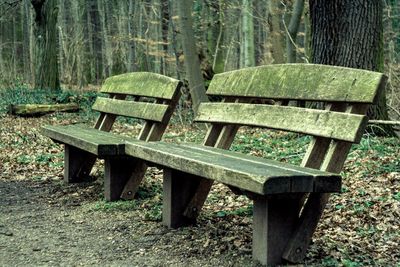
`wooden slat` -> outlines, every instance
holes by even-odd
[[[206,94],[213,95],[281,99],[304,100],[319,101],[342,102],[372,103],[375,99],[377,95],[377,89],[385,84],[387,78],[384,74],[371,71],[324,65],[308,64],[276,64],[243,69],[214,75]]]
[[[45,135],[54,140],[61,143],[70,145],[98,156],[123,155],[124,153],[124,146],[125,138],[117,135],[91,128],[88,128],[76,125],[65,125],[63,126],[59,125],[57,126],[45,126],[41,128],[41,132]]]
[[[238,125],[257,126],[308,134],[315,136],[324,137],[353,142],[358,142],[361,138],[363,132],[359,129],[364,129],[367,122],[367,118],[361,115],[349,114],[319,110],[283,106],[234,103],[202,103],[199,108],[195,121],[201,122],[222,123]]]
[[[311,193],[308,198],[304,206],[302,213],[283,254],[283,258],[291,262],[299,262],[303,260],[312,236],[322,215],[324,209],[329,199],[330,194],[326,193]],[[351,148],[352,143],[341,141],[332,140],[327,149],[324,148],[326,155],[319,158],[317,160],[320,166],[315,166],[322,170],[335,173],[339,173],[342,169],[348,154]],[[346,113],[361,114],[365,114],[368,109],[368,105],[364,104],[357,104],[355,105],[351,105],[346,108]],[[344,106],[338,106],[332,105],[331,109],[336,110],[343,110]],[[303,161],[303,164],[312,165],[312,163],[306,164],[310,161]]]
[[[109,132],[111,129],[116,119],[116,115],[115,114],[111,114],[101,113],[100,114],[94,126],[94,128],[104,131],[105,131]],[[110,94],[109,98],[123,100],[126,98],[126,95],[120,95]]]
[[[324,159],[326,153],[328,149],[332,139],[321,137],[313,137],[309,145],[305,155],[302,161],[301,166],[319,169]],[[329,103],[325,106],[325,110],[330,111],[344,112],[346,110],[347,104],[343,103],[337,103],[333,104]]]
[[[142,102],[130,101],[121,100],[108,98],[98,97],[92,108],[94,110],[106,113],[125,116],[129,117],[160,122],[164,121],[165,114],[168,108],[168,105],[159,104]]]
[[[269,194],[293,192],[313,192],[317,187],[313,185],[316,180],[320,181],[324,179],[331,182],[331,186],[326,187],[324,190],[331,190],[336,191],[340,189],[340,176],[311,169],[307,169],[273,161],[260,159],[221,149],[203,147],[199,148],[160,142],[156,143],[128,142],[125,147],[125,151],[128,155],[170,168],[175,169],[198,176],[207,178],[263,195]],[[252,159],[245,159],[248,157]]]
[[[169,103],[168,109],[165,114],[165,121],[161,122],[156,122],[146,121],[138,137],[139,140],[148,141],[159,141],[161,138],[173,113],[181,95],[180,88],[181,84],[179,84],[175,93],[171,100],[165,100],[157,99],[154,103],[161,104],[165,104]],[[133,199],[137,191],[147,169],[146,163],[142,161],[135,162],[135,169],[132,175],[126,183],[124,189],[122,190],[121,197],[123,199],[129,200]]]
[[[113,76],[107,79],[101,89],[101,92],[106,93],[123,94],[132,95],[143,96],[166,99],[172,99],[176,92],[176,88],[180,86],[180,81],[175,79],[158,74],[146,72],[133,72],[135,73],[130,73]]]
[[[202,145],[211,146],[224,149],[229,149],[232,143],[239,128],[239,126],[233,125],[229,125],[213,124],[209,129]],[[213,180],[207,179],[201,179],[197,188],[185,210],[184,215],[189,218],[197,218],[198,215],[201,209],[204,204],[213,184]],[[234,102],[237,103],[241,100],[234,98],[226,97],[222,99],[222,103],[230,103]],[[246,99],[246,101],[251,101],[250,99]]]

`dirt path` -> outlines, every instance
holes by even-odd
[[[201,253],[196,253],[196,241],[190,230],[169,230],[165,228],[158,222],[145,222],[137,220],[138,212],[124,212],[120,211],[108,212],[91,211],[87,209],[88,200],[69,201],[65,198],[60,197],[60,193],[69,193],[77,188],[73,186],[69,188],[51,183],[18,181],[1,181],[0,182],[0,246],[0,266],[26,266],[49,265],[53,266],[64,265],[70,266],[81,265],[133,266],[252,266],[250,254],[234,256],[228,252],[217,257],[209,257]],[[91,190],[98,191],[99,187],[90,186]]]

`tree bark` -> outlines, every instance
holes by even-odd
[[[282,16],[282,9],[283,7],[281,1],[276,1],[270,0],[269,5],[270,25],[270,35],[272,47],[272,56],[274,60],[273,64],[279,64],[285,62],[284,51],[284,41],[280,25],[280,23]]]
[[[319,64],[333,65],[378,71],[383,72],[383,2],[380,0],[340,0],[336,1],[310,0],[310,9],[312,40],[312,62]],[[378,103],[370,108],[368,115],[372,119],[388,120],[385,92],[383,91],[379,97]],[[394,136],[395,134],[392,128],[388,127],[382,127],[383,131],[375,128],[374,133],[380,135],[387,135]]]
[[[128,65],[128,72],[132,72],[137,70],[136,59],[136,50],[135,46],[136,46],[134,39],[134,35],[136,31],[135,25],[133,22],[135,12],[136,13],[137,13],[134,4],[134,0],[129,0],[128,13],[128,39],[129,37],[128,44],[129,47],[128,52],[129,53],[128,60],[129,60]]]
[[[60,88],[59,72],[58,67],[57,33],[58,0],[31,0],[31,3],[35,11],[35,20],[34,18],[35,25],[34,34],[36,39],[35,54],[35,88],[56,90]]]
[[[296,43],[297,35],[302,15],[304,8],[304,0],[296,0],[295,4],[294,5],[293,11],[288,28],[287,36],[286,40],[287,58],[287,62],[290,63],[295,63],[296,61]]]
[[[29,1],[25,0],[21,6],[21,16],[23,40],[23,60],[24,80],[28,83],[32,82],[31,81],[31,65],[29,61],[30,59],[30,41],[29,28],[31,24],[29,5]]]
[[[255,59],[254,36],[254,28],[253,17],[252,13],[253,5],[252,0],[242,0],[242,37],[243,39],[241,48],[243,51],[242,56],[243,54],[243,60],[241,60],[242,64],[241,63],[242,67],[250,67],[255,66]]]
[[[189,87],[192,100],[193,109],[196,115],[200,103],[208,101],[208,99],[205,93],[205,86],[200,67],[199,59],[196,47],[194,34],[192,26],[193,24],[191,15],[192,7],[192,1],[178,1],[178,12],[180,19],[180,23],[182,38],[183,48],[185,61],[185,65],[186,71],[189,83]]]

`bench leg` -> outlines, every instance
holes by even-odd
[[[171,228],[176,228],[187,225],[194,224],[197,218],[189,218],[183,215],[190,201],[195,193],[198,186],[202,178],[189,174],[174,170],[170,169],[164,169],[163,190],[163,224]]]
[[[254,199],[253,216],[253,258],[257,261],[264,265],[273,266],[283,263],[282,255],[296,223],[298,219],[299,210],[298,205],[299,198],[294,198],[288,199],[276,197],[272,198],[261,197]]]
[[[125,200],[133,200],[139,188],[139,186],[143,179],[145,175],[147,168],[147,164],[143,161],[139,161],[139,160],[135,162],[135,165],[133,169],[132,174],[128,181],[126,181],[126,183],[120,197]]]
[[[96,156],[90,153],[69,145],[65,145],[64,166],[64,181],[67,183],[74,183],[86,181],[89,176],[91,170],[96,160]]]
[[[137,161],[135,159],[127,157],[111,157],[109,158],[105,158],[105,170],[104,187],[105,199],[108,201],[112,201],[119,200],[122,192],[127,182],[134,172]]]

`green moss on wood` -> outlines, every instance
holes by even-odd
[[[367,117],[360,115],[327,111],[284,106],[264,105],[237,103],[202,103],[197,114],[195,121],[227,124],[231,124],[253,126],[257,126],[294,132],[352,142],[358,142],[361,138],[363,130],[367,122]]]
[[[270,65],[244,69],[215,75],[210,85],[207,94],[212,95],[258,97],[277,99],[310,100],[321,101],[371,103],[375,100],[379,86],[385,77],[382,73],[341,67],[310,64],[286,64],[282,65]]]
[[[126,94],[131,95],[152,97],[166,99],[172,99],[175,93],[176,89],[179,85],[181,81],[158,74],[146,72],[133,72],[135,73],[130,73],[113,76],[107,79],[102,87],[101,92],[106,93]]]
[[[164,120],[165,115],[169,105],[131,101],[120,100],[107,98],[98,97],[92,108],[94,110],[112,114],[130,117],[160,122]]]

